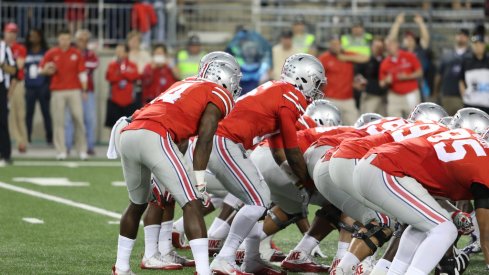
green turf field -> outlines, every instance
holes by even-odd
[[[118,230],[116,215],[122,212],[128,201],[126,187],[112,186],[112,182],[123,181],[122,172],[117,162],[109,162],[104,160],[83,162],[69,161],[37,160],[17,160],[15,165],[0,169],[0,274],[110,274],[110,269],[115,262]],[[275,236],[276,244],[287,252],[300,240],[300,233],[293,225]],[[143,251],[143,235],[141,226],[139,237],[132,256],[132,269],[138,274],[158,274],[164,271],[141,271],[138,267]],[[321,243],[322,250],[329,256],[325,263],[329,263],[335,251],[337,234],[334,233]],[[73,187],[36,185],[28,182],[33,178],[55,178],[38,180],[43,184],[55,182],[62,183],[64,178],[82,185],[87,183],[90,185]],[[484,269],[482,256],[473,257],[467,274],[482,274]],[[40,192],[56,197],[38,198],[24,193],[32,191]],[[185,269],[181,271],[169,271],[164,274],[193,274],[193,269]],[[44,221],[44,224],[34,224],[23,221],[26,216]],[[16,191],[8,190],[11,186],[23,188]],[[208,226],[214,215],[205,218]],[[86,210],[94,206],[99,213]],[[180,251],[180,253],[190,256],[190,251]],[[180,210],[175,214],[180,217]]]

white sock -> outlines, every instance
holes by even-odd
[[[306,233],[301,240],[294,249],[295,250],[299,250],[304,252],[308,255],[310,255],[312,251],[319,243],[319,241],[313,237],[310,236]]]
[[[275,234],[273,234],[269,236],[268,237],[265,233],[264,235],[265,236],[260,239],[262,239],[261,244],[262,245],[267,246],[269,249],[271,246],[271,242],[274,235]]]
[[[354,271],[356,267],[360,262],[358,258],[353,254],[350,252],[346,252],[345,254],[338,265],[339,268],[341,268],[346,271],[351,270],[353,270]]]
[[[414,267],[411,266],[407,269],[406,274],[413,275],[425,275],[430,273],[426,273]]]
[[[158,251],[158,239],[160,232],[160,225],[158,224],[156,225],[152,224],[154,225],[149,225],[144,227],[144,232],[145,248],[144,257],[146,258],[150,258],[155,255]]]
[[[135,240],[119,235],[118,240],[118,245],[117,256],[116,265],[115,263],[116,268],[122,271],[126,271],[130,270],[130,263],[129,265],[131,253],[135,243]]]
[[[175,231],[177,231],[181,233],[184,233],[185,232],[184,228],[184,224],[183,217],[182,217],[177,220],[177,221],[173,223],[173,227]]]
[[[406,274],[406,272],[409,266],[409,264],[395,259],[394,260],[391,264],[387,273],[389,275],[402,275]]]
[[[202,275],[209,275],[211,274],[209,265],[208,250],[208,239],[206,238],[201,238],[197,239],[194,239],[189,241],[189,245],[190,245],[195,262],[197,274]]]
[[[225,224],[225,221],[217,217],[213,220],[213,221],[211,225],[208,230],[208,236],[211,236],[215,230],[216,231],[224,222]]]
[[[161,255],[165,255],[172,251],[173,248],[172,243],[172,232],[173,220],[161,223],[161,227],[159,235],[158,249]]]
[[[263,232],[263,223],[256,223],[248,235],[248,236],[245,240],[245,258],[254,259],[259,259],[260,257],[260,252],[259,252],[261,236]]]
[[[227,257],[235,259],[235,253],[239,246],[241,244],[245,237],[247,237],[252,229],[257,223],[260,217],[265,213],[266,209],[265,207],[253,205],[246,205],[239,210],[235,217],[231,226],[230,231],[222,248],[218,256],[221,257]]]
[[[349,247],[350,243],[346,242],[338,241],[337,250],[335,257],[335,258],[339,259],[343,258],[343,257],[347,251]]]
[[[418,230],[411,226],[408,226],[403,233],[400,240],[399,247],[397,251],[394,259],[391,264],[389,268],[389,273],[396,274],[405,274],[410,262],[411,262],[416,251],[421,243],[427,236],[426,232]]]
[[[425,274],[429,274],[434,269],[445,253],[452,245],[458,234],[457,230],[452,221],[446,221],[436,226],[429,231],[427,236],[419,246],[414,255],[407,273],[412,269],[412,273],[419,271]]]
[[[226,222],[224,222],[216,229],[212,232],[209,232],[208,236],[212,239],[219,239],[224,240],[228,236],[230,229],[230,225]]]
[[[386,275],[389,270],[389,268],[391,264],[391,262],[385,259],[380,259],[376,264],[370,274],[371,275]]]

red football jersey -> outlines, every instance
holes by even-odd
[[[315,142],[322,136],[328,136],[339,135],[337,134],[353,131],[354,129],[353,127],[345,126],[337,126],[333,127],[319,127],[307,129],[297,132],[297,136],[299,147],[303,153]]]
[[[230,115],[220,122],[216,134],[229,139],[236,143],[241,143],[247,150],[259,143],[264,139],[273,135],[280,133],[279,117],[279,113],[282,108],[287,108],[294,114],[296,121],[302,115],[307,106],[307,101],[303,94],[292,85],[282,81],[269,81],[239,99]]]
[[[407,176],[414,178],[424,186],[430,194],[454,200],[468,200],[472,198],[470,190],[471,184],[476,182],[489,187],[489,156],[489,145],[471,130],[461,129],[456,129],[431,135],[387,144],[372,149],[365,155],[378,154],[371,163],[389,174],[400,177]]]
[[[348,139],[343,141],[333,155],[337,158],[354,159],[361,159],[371,148],[395,141],[398,142],[408,139],[432,135],[436,133],[443,132],[449,129],[439,123],[414,122],[416,123],[409,123],[394,130],[388,130],[384,133],[358,138]]]
[[[185,80],[176,83],[144,107],[133,114],[133,121],[122,130],[148,129],[164,137],[168,131],[176,143],[177,142],[198,134],[199,123],[203,112],[208,104],[212,103],[220,109],[224,117],[230,112],[234,105],[233,97],[228,91],[215,83],[204,80]]]

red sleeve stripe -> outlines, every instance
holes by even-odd
[[[301,115],[305,112],[303,108],[299,105],[297,101],[294,100],[286,94],[282,95],[293,104],[294,104],[299,111]]]
[[[212,94],[216,95],[219,99],[220,98],[223,103],[225,107],[226,116],[228,113],[229,115],[230,107],[231,107],[229,101],[225,99],[225,98],[221,93],[214,91],[212,91]]]

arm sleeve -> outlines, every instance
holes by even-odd
[[[295,125],[296,120],[297,120],[295,115],[290,109],[286,108],[281,108],[279,111],[279,120],[280,130],[284,146],[284,148],[294,148],[298,147],[297,137]]]
[[[270,148],[279,149],[285,148],[284,147],[282,137],[280,134],[275,134],[277,135],[274,135],[267,140],[269,140],[269,144]]]
[[[226,116],[232,109],[234,105],[234,101],[232,95],[228,92],[218,87],[212,87],[210,91],[209,101],[215,105],[220,109],[223,116]]]

